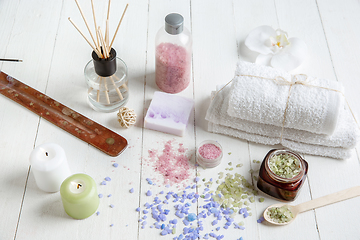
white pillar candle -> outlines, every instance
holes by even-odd
[[[63,181],[71,174],[69,168],[66,157],[65,152],[62,147],[56,144],[52,143],[47,143],[39,146],[35,148],[32,152],[30,156],[30,162],[37,186],[42,190],[48,192],[56,192],[60,190],[60,187]]]

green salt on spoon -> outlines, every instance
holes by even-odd
[[[263,216],[266,221],[275,225],[286,225],[293,222],[298,214],[309,210],[325,206],[334,203],[338,202],[359,196],[360,196],[360,185],[355,187],[351,188],[338,192],[318,198],[310,201],[293,206],[282,203],[272,205],[265,209]]]

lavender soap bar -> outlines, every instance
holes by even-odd
[[[157,91],[155,93],[145,117],[144,126],[145,128],[159,131],[176,135],[180,136],[184,135],[190,114],[194,106],[194,100],[186,98],[180,96]]]

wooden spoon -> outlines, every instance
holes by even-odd
[[[300,213],[313,209],[325,206],[334,203],[338,202],[359,196],[360,196],[360,186],[356,186],[356,187],[351,188],[338,192],[321,197],[310,201],[293,206],[282,203],[272,205],[265,209],[264,213],[263,214],[264,219],[268,221],[270,223],[277,225],[286,225],[294,221],[297,215]],[[270,208],[277,207],[281,207],[283,206],[287,206],[290,211],[292,212],[293,216],[293,217],[290,221],[282,223],[278,223],[273,220],[269,217],[267,213]]]

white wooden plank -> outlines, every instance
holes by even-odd
[[[277,1],[276,5],[279,21],[281,28],[289,33],[290,37],[298,31],[300,35],[296,35],[307,42],[309,49],[309,56],[304,64],[294,71],[294,73],[304,73],[315,76],[329,78],[335,80],[335,76],[333,70],[329,53],[327,47],[325,36],[324,37],[320,19],[316,13],[317,9],[316,5],[313,1],[305,2],[291,2]],[[320,197],[320,196],[331,193],[331,191],[324,191],[331,186],[336,185],[335,181],[340,181],[341,177],[337,176],[337,178],[332,179],[330,185],[328,181],[324,181],[324,176],[331,176],[332,172],[339,168],[338,164],[342,164],[341,162],[326,158],[307,156],[306,158],[309,163],[309,175],[312,198]],[[315,218],[310,211],[301,215],[296,221],[302,221],[292,223],[309,225],[305,228],[313,231],[308,231],[304,234],[313,234],[305,238],[315,238],[317,234],[317,229],[313,226],[316,219],[318,225],[324,225],[323,229],[319,229],[321,238],[323,232],[329,232],[327,222],[323,224],[321,222],[325,220],[319,218],[317,213]],[[308,200],[308,192],[304,196],[304,191],[308,186],[303,187],[301,194],[294,204]],[[349,184],[348,181],[341,183],[343,186]],[[345,169],[350,165],[342,165]],[[299,238],[304,239],[303,233]],[[283,239],[289,239],[285,235]],[[345,220],[344,225],[348,224]],[[300,17],[303,20],[299,21]],[[329,219],[328,214],[326,218]]]
[[[19,6],[19,1],[3,1],[0,3],[0,7],[1,15],[3,16],[0,20],[1,32],[0,37],[0,41],[3,45],[4,47],[0,49],[0,54],[1,58],[4,58],[6,54],[8,45],[10,40],[11,34],[14,24],[18,6]],[[18,59],[21,57],[13,55],[13,58]],[[1,67],[3,63],[0,63],[0,69],[2,68]],[[15,53],[9,53],[10,56]]]
[[[277,10],[278,6],[278,2],[267,2],[253,1],[250,3],[245,4],[242,2],[235,2],[235,6],[236,26],[240,56],[240,59],[247,61],[254,62],[257,55],[250,51],[244,44],[245,39],[250,31],[255,28],[262,25],[268,25],[276,29],[280,27],[282,23]],[[261,239],[303,239],[304,235],[299,236],[292,234],[295,230],[304,228],[308,229],[306,238],[312,239],[316,239],[317,235],[316,228],[313,227],[315,223],[314,217],[310,216],[311,220],[307,219],[306,221],[298,221],[292,225],[286,227],[287,229],[279,234],[277,228],[267,224],[258,224],[257,230]],[[249,147],[250,151],[248,160],[250,168],[256,171],[253,175],[257,176],[260,165],[251,161],[254,160],[262,161],[269,150],[275,148],[274,146],[268,146],[251,143],[249,143]],[[261,217],[263,212],[267,206],[279,202],[266,196],[260,192],[260,196],[265,197],[265,202],[261,203],[257,201],[254,213],[257,219]],[[309,190],[306,181],[300,195],[296,201],[299,202],[309,200]],[[256,185],[256,181],[253,181],[254,185]]]
[[[328,4],[323,1],[318,1],[318,6],[327,41],[329,47],[334,68],[337,78],[345,87],[345,95],[353,110],[357,117],[360,111],[360,106],[356,104],[358,95],[357,91],[359,84],[357,80],[356,80],[359,75],[359,68],[357,67],[360,60],[358,56],[360,49],[358,42],[360,36],[358,32],[359,28],[356,23],[359,19],[357,11],[360,7],[358,1],[349,1],[345,4],[341,4],[335,1],[329,4]]]
[[[63,209],[59,193],[47,194],[37,190],[33,177],[31,172],[18,232],[17,239],[27,239],[30,232],[33,239],[64,239],[68,238],[105,239],[117,239],[121,236],[125,236],[129,239],[137,239],[137,217],[134,210],[138,205],[139,200],[137,192],[130,194],[128,190],[132,187],[138,191],[140,176],[140,167],[142,143],[142,122],[141,117],[143,109],[143,85],[145,70],[147,15],[148,7],[146,1],[130,1],[128,9],[113,47],[117,50],[119,57],[125,60],[129,69],[129,79],[130,99],[127,106],[135,110],[139,120],[136,125],[129,129],[122,129],[116,119],[116,112],[106,114],[93,111],[86,103],[87,91],[83,71],[85,65],[90,59],[91,49],[76,31],[66,18],[70,16],[85,32],[86,30],[74,1],[64,1],[63,11],[60,18],[56,44],[54,49],[53,66],[50,73],[47,94],[60,102],[89,117],[103,125],[124,136],[129,142],[128,148],[119,156],[115,158],[108,156],[60,129],[45,121],[41,121],[36,145],[46,142],[55,142],[62,146],[66,152],[72,173],[83,172],[92,176],[98,185],[98,189],[104,196],[100,201],[99,216],[94,215],[82,221],[75,220],[66,215]],[[116,27],[126,3],[116,1],[112,1],[110,17],[111,21],[111,36]],[[106,12],[108,1],[93,1],[96,3],[97,17],[101,23],[101,18]],[[79,1],[91,26],[91,7],[88,2]],[[108,175],[113,180],[105,186],[99,185]],[[115,162],[119,164],[118,169],[111,166]],[[110,204],[114,204],[115,208],[109,208]],[[112,197],[106,197],[111,193]]]
[[[140,195],[140,208],[144,210],[144,204],[147,202],[151,203],[157,193],[160,200],[166,200],[165,196],[158,193],[163,190],[165,193],[172,191],[179,194],[195,177],[195,169],[191,168],[188,172],[191,176],[177,185],[170,182],[170,187],[166,189],[163,175],[155,171],[154,166],[154,162],[149,162],[149,150],[153,150],[157,151],[157,156],[161,155],[167,141],[172,141],[173,152],[177,152],[181,143],[186,150],[184,155],[191,156],[194,150],[194,117],[192,113],[184,136],[180,137],[156,131],[144,129],[143,142],[143,155],[141,180]],[[165,25],[165,18],[167,14],[175,12],[181,14],[184,18],[184,26],[191,31],[190,1],[169,1],[151,0],[149,2],[147,54],[146,74],[145,97],[145,105],[144,114],[145,114],[155,91],[160,91],[155,82],[155,36],[159,29]],[[158,239],[160,236],[161,229],[151,228],[155,221],[151,216],[151,212],[149,208],[147,224],[143,230],[139,224],[139,235],[138,239]],[[164,236],[164,239],[171,239],[181,233],[184,225],[175,215],[174,203],[170,200],[168,204],[164,204],[163,209],[168,209],[170,212],[165,221],[159,223],[167,225],[169,221],[176,218],[178,222],[175,235]],[[191,80],[189,87],[177,95],[193,99],[193,84]],[[150,178],[157,185],[149,185],[145,178]],[[191,204],[189,212],[196,212],[196,205]],[[148,190],[152,191],[154,195],[149,197],[145,194]],[[142,218],[144,214],[140,213],[137,218]],[[191,162],[191,167],[195,166]]]
[[[23,63],[0,63],[1,69],[46,93],[50,96],[126,137],[129,142],[129,148],[117,158],[110,157],[41,119],[38,133],[38,117],[30,112],[5,98],[0,98],[1,159],[10,159],[0,171],[0,209],[5,217],[0,217],[0,239],[14,238],[29,164],[27,160],[33,146],[46,142],[56,142],[65,148],[72,172],[84,172],[92,176],[99,185],[106,175],[113,179],[105,186],[99,186],[99,192],[103,194],[99,208],[100,214],[81,221],[72,220],[64,213],[59,193],[47,194],[37,189],[32,173],[30,174],[16,237],[18,239],[62,239],[66,238],[107,239],[172,239],[181,233],[184,225],[179,221],[176,233],[161,237],[160,230],[149,227],[153,221],[148,213],[148,223],[143,230],[137,220],[144,215],[138,213],[134,209],[153,199],[144,195],[149,188],[155,194],[162,190],[178,192],[184,188],[183,184],[167,188],[163,186],[161,174],[155,172],[151,164],[148,149],[163,150],[165,141],[172,140],[175,149],[182,143],[194,162],[196,146],[205,139],[217,140],[222,144],[225,155],[221,164],[217,168],[191,170],[191,177],[182,183],[192,185],[197,171],[202,178],[216,180],[219,172],[239,173],[255,184],[248,169],[258,170],[259,165],[251,160],[261,160],[272,147],[250,143],[237,139],[207,132],[207,123],[204,119],[210,100],[210,93],[217,85],[226,83],[233,77],[237,58],[253,62],[256,55],[248,52],[243,42],[250,30],[262,24],[284,29],[291,36],[303,38],[309,46],[309,56],[303,65],[292,72],[339,80],[345,85],[348,98],[354,110],[358,112],[356,101],[358,97],[356,80],[359,49],[358,17],[359,3],[351,0],[344,4],[333,1],[314,0],[298,1],[212,1],[132,0],[114,44],[119,56],[128,64],[129,72],[130,102],[126,105],[134,109],[138,117],[136,125],[128,130],[121,129],[116,120],[116,113],[106,114],[95,112],[86,104],[86,87],[83,74],[84,65],[90,60],[91,49],[68,21],[69,16],[86,32],[85,27],[74,1],[67,1],[43,4],[14,1],[0,1],[1,25],[0,43],[3,47],[0,51],[0,57],[13,57],[25,59]],[[191,30],[194,38],[193,53],[193,80],[188,88],[178,95],[194,98],[196,104],[185,137],[178,137],[142,128],[143,118],[154,92],[158,90],[154,80],[155,60],[154,41],[156,32],[164,23],[164,17],[171,12],[180,12],[185,18],[185,26]],[[265,202],[251,205],[253,216],[243,220],[238,214],[236,221],[245,221],[245,231],[232,229],[216,231],[211,224],[211,216],[203,221],[204,229],[201,233],[212,232],[225,235],[225,239],[285,239],[333,239],[337,238],[356,239],[360,233],[356,227],[359,199],[354,199],[301,214],[294,223],[281,229],[265,224],[255,223],[267,205],[278,201],[266,198]],[[295,204],[359,184],[359,161],[355,154],[350,160],[342,161],[305,155],[309,163],[309,176]],[[112,1],[110,36],[113,32],[127,2]],[[104,27],[108,0],[96,0],[98,22]],[[79,0],[88,19],[92,19],[89,1]],[[204,202],[201,198],[198,203],[191,205],[190,212],[201,212]],[[166,206],[171,212],[166,222],[175,218],[173,203]],[[228,171],[230,161],[234,165],[241,162],[244,167]],[[145,181],[149,177],[157,184],[151,186]],[[201,194],[204,189],[202,182],[197,190]],[[117,169],[111,165],[114,161],[120,165]],[[134,193],[129,193],[129,188],[134,188]],[[217,183],[210,187],[215,190]]]
[[[355,80],[359,74],[359,70],[357,66],[359,62],[358,57],[360,50],[358,43],[360,36],[357,30],[359,28],[356,23],[359,19],[358,12],[360,7],[358,1],[347,1],[346,4],[341,4],[335,1],[331,2],[317,1],[319,11],[321,18],[335,73],[338,81],[342,82],[345,88],[345,95],[355,113],[359,112],[359,106],[356,104],[358,96],[357,90],[360,84]],[[316,214],[321,238],[343,238],[354,239],[358,238],[360,232],[358,228],[354,227],[354,222],[358,222],[359,208],[360,199],[356,198],[348,201],[336,204],[320,209],[316,210]],[[314,185],[314,197],[318,197],[348,188],[359,184],[360,167],[358,158],[355,152],[351,158],[345,161],[339,162],[333,161],[333,163],[321,166],[323,170],[327,172],[327,176],[333,177],[326,177],[326,183],[323,174],[322,179],[324,184],[318,185]],[[336,231],[336,229],[342,229],[342,231]],[[328,213],[332,213],[330,218]]]
[[[235,2],[231,1],[212,2],[206,1],[192,1],[193,20],[192,25],[195,39],[194,44],[193,64],[194,68],[194,82],[196,107],[195,111],[196,115],[196,139],[197,147],[203,140],[216,140],[222,145],[224,155],[220,165],[212,169],[204,169],[200,167],[197,169],[201,179],[206,179],[206,183],[212,178],[214,183],[210,188],[213,192],[225,179],[218,179],[220,172],[232,174],[239,173],[251,182],[249,154],[247,142],[226,136],[207,132],[207,122],[204,118],[211,99],[210,93],[216,90],[216,85],[225,84],[233,78],[238,57],[238,40],[235,27],[239,22],[234,8]],[[257,229],[255,214],[245,219],[240,215],[236,213],[235,220],[236,224],[244,220],[246,230],[235,229],[233,225],[229,226],[228,231],[224,228],[226,221],[224,217],[214,225],[211,224],[216,218],[213,216],[208,216],[205,220],[201,219],[204,226],[202,236],[206,233],[213,233],[217,235],[224,235],[224,239],[239,239],[242,235],[244,239],[256,239],[259,237]],[[205,186],[202,182],[198,191],[202,194]],[[199,206],[202,206],[207,203],[200,199]],[[235,168],[238,163],[244,164],[242,168]],[[230,171],[225,169],[231,168],[229,165],[230,161],[234,170]],[[250,207],[254,210],[250,212],[255,213],[252,203]],[[219,232],[215,229],[220,226]],[[215,183],[217,179],[220,183]],[[203,209],[199,208],[200,213]]]
[[[61,3],[56,2],[47,4],[48,12],[42,12],[36,6],[41,4],[34,2],[2,1],[0,4],[2,33],[0,39],[2,48],[1,51],[1,57],[8,58],[16,58],[23,59],[24,63],[15,63],[7,62],[2,64],[1,70],[33,86],[41,89],[45,89],[52,55],[52,51],[55,37],[57,22],[56,17],[59,13],[61,8]],[[0,171],[1,180],[0,187],[1,196],[0,201],[0,208],[3,215],[0,219],[0,239],[6,239],[14,238],[17,226],[18,219],[21,208],[25,185],[29,168],[28,158],[33,147],[38,125],[39,117],[19,105],[4,97],[0,97],[0,105],[1,159],[4,159],[3,166]],[[45,21],[50,15],[54,18]]]

